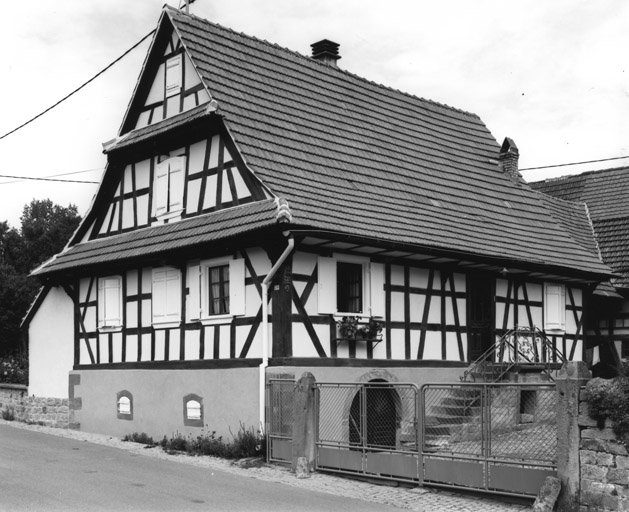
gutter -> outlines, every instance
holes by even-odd
[[[268,287],[278,270],[293,250],[295,242],[293,236],[289,231],[282,233],[288,237],[287,244],[285,249],[262,282],[262,362],[259,366],[259,412],[260,432],[265,433],[265,412],[266,368],[268,367],[269,355],[269,338],[268,331],[269,327],[268,318]]]

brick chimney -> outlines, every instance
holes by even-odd
[[[499,159],[501,169],[516,183],[520,183],[524,180],[518,170],[519,151],[514,141],[510,138],[506,136],[500,150]]]
[[[312,59],[337,67],[337,60],[341,58],[338,51],[340,45],[327,39],[311,44],[312,52]]]

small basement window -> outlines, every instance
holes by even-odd
[[[189,394],[184,397],[183,401],[184,423],[185,426],[198,427],[203,427],[203,398],[195,394]]]
[[[125,390],[123,390],[117,394],[117,415],[118,419],[129,420],[133,420],[133,399],[132,394]]]

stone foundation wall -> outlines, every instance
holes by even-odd
[[[4,415],[6,410],[11,412],[15,420],[55,427],[64,428],[68,428],[70,424],[70,416],[69,399],[64,399],[43,397],[29,396],[28,391],[26,386],[15,384],[0,384],[0,410]]]
[[[580,398],[578,422],[581,436],[579,451],[580,459],[580,505],[579,512],[629,511],[629,454],[625,445],[617,441],[608,419],[600,430],[596,421],[590,418],[588,412],[588,404]]]

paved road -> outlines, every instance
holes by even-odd
[[[141,455],[130,451],[50,435],[0,424],[0,511],[125,511],[129,510],[154,511],[242,511],[333,511],[337,510],[386,511],[400,510],[385,505],[317,492],[214,470]]]

